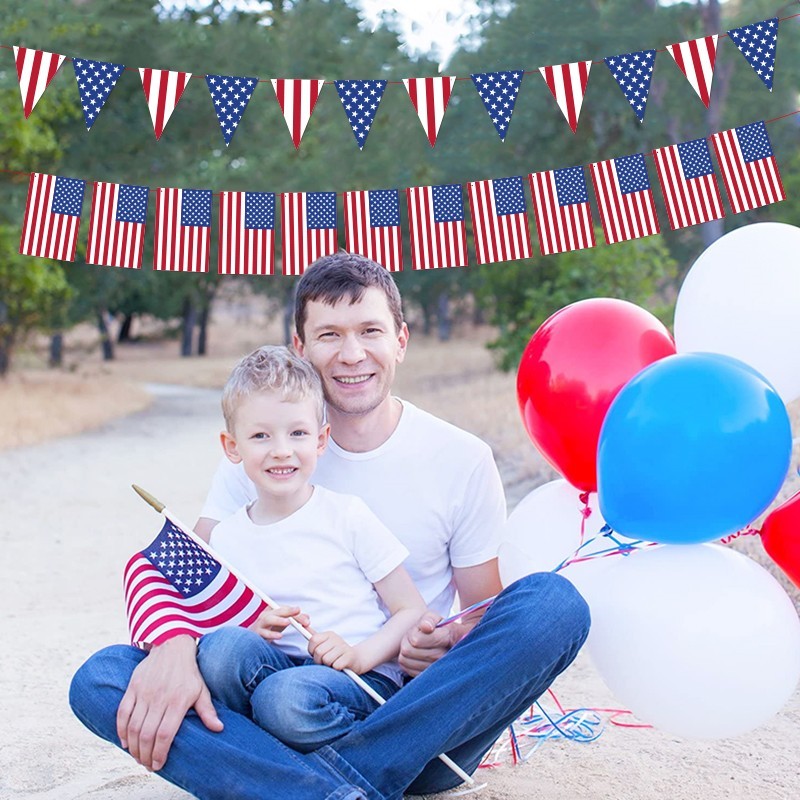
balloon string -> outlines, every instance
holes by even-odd
[[[593,512],[589,506],[589,500],[590,492],[586,491],[579,495],[579,499],[583,503],[583,507],[580,512],[582,517],[581,522],[580,533],[579,548],[583,545],[585,538],[585,531],[586,521]]]
[[[727,544],[736,539],[743,536],[760,535],[760,530],[747,525],[746,528],[724,537],[723,537],[717,541],[721,544]]]

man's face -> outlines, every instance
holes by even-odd
[[[364,415],[378,407],[390,394],[396,367],[404,359],[408,338],[408,329],[404,322],[401,330],[397,332],[384,292],[376,287],[368,287],[359,301],[352,304],[347,296],[332,306],[318,300],[307,303],[304,329],[305,343],[295,336],[295,346],[301,356],[307,359],[318,371],[322,380],[326,401],[331,408],[343,414]]]

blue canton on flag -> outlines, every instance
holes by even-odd
[[[504,141],[507,134],[516,100],[525,71],[521,70],[471,74],[471,78],[500,137]]]
[[[336,192],[309,192],[307,195],[307,229],[331,229],[336,228],[337,223],[336,214]]]
[[[521,176],[493,180],[494,197],[496,213],[499,215],[519,214],[526,212],[526,204],[523,189],[523,180]]]
[[[587,203],[589,199],[583,166],[572,167],[554,170],[554,177],[559,207],[581,203]]]
[[[116,216],[117,222],[145,223],[146,217],[149,191],[148,187],[121,184],[119,188],[119,192]]]
[[[85,185],[85,180],[67,178],[58,176],[56,178],[52,204],[51,209],[52,213],[62,214],[71,216],[80,217],[82,207]]]
[[[206,75],[206,80],[225,142],[228,147],[237,128],[254,90],[258,82],[258,78],[241,76]]]
[[[644,156],[641,153],[615,159],[616,168],[621,192],[625,194],[642,191],[650,189],[650,185],[645,164]]]
[[[370,190],[368,194],[370,221],[372,227],[400,226],[399,204],[398,191],[393,189],[391,190]]]
[[[171,522],[167,522],[158,536],[142,554],[185,596],[191,597],[200,593],[211,583],[220,571],[221,566]]]
[[[89,131],[97,118],[111,91],[124,70],[125,65],[85,59],[76,58],[72,61],[79,92],[80,99],[87,129]]]
[[[605,62],[640,122],[644,119],[656,52],[655,50],[645,50],[604,58]]]
[[[690,180],[707,175],[713,174],[714,170],[710,155],[710,149],[706,140],[702,138],[677,144],[677,146],[685,180]]]
[[[267,192],[245,192],[245,229],[274,229],[275,219],[275,194]]]
[[[181,226],[211,227],[211,214],[212,194],[212,190],[198,190],[188,189],[183,191],[181,209],[181,218],[180,222]]]
[[[363,149],[384,91],[387,84],[386,80],[344,80],[335,82],[336,88],[351,127],[359,149]]]
[[[772,91],[776,53],[779,18],[772,18],[727,31],[728,35],[765,85]]]
[[[767,133],[764,121],[761,121],[747,125],[735,128],[744,161],[748,163],[773,156],[773,151]]]
[[[464,214],[462,188],[460,184],[452,184],[432,186],[432,198],[434,221],[436,223],[460,221],[464,220]]]

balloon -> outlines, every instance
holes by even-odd
[[[800,339],[800,258],[800,228],[790,225],[770,222],[747,225],[723,236],[704,251],[690,269],[679,292],[675,314],[675,339],[679,353],[698,351],[715,352],[735,357],[754,367],[772,383],[786,403],[800,396],[800,364],[796,352],[796,344]]]
[[[800,588],[800,491],[790,499],[773,510],[765,519],[761,529],[761,539],[766,551],[796,585]]]
[[[690,737],[715,738],[735,736],[752,730],[775,714],[791,696],[800,677],[800,621],[789,597],[768,572],[738,551],[715,545],[650,547],[618,561],[607,571],[603,593],[593,598],[592,627],[587,646],[597,670],[615,696],[641,720],[673,734]]]
[[[652,365],[633,378],[612,402],[601,431],[598,453],[599,497],[601,511],[611,528],[625,535],[668,544],[689,544],[712,540],[737,531],[761,514],[779,492],[789,465],[792,444],[789,417],[779,395],[755,370],[729,357],[713,354],[678,354]]]
[[[613,398],[630,378],[648,364],[675,352],[675,346],[667,329],[649,312],[629,302],[608,298],[594,298],[574,303],[555,313],[543,323],[530,340],[520,362],[517,379],[517,395],[524,426],[529,436],[545,457],[572,485],[582,490],[596,491],[597,486],[596,461],[597,442],[602,421]]]

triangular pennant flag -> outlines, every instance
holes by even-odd
[[[225,142],[228,147],[255,88],[258,82],[258,78],[241,76],[205,75],[206,80]]]
[[[28,118],[31,112],[65,59],[65,56],[40,50],[34,50],[14,45],[16,67],[25,118]]]
[[[605,62],[640,122],[644,120],[647,98],[648,98],[656,53],[655,49],[622,54],[604,58]]]
[[[711,86],[715,64],[718,35],[713,35],[667,46],[669,52],[706,107],[709,107]]]
[[[124,71],[124,65],[86,59],[76,58],[72,62],[78,87],[80,99],[87,129],[89,131],[97,118],[109,95]]]
[[[156,139],[160,138],[192,74],[189,73],[143,68],[139,68],[144,91],[154,128]]]
[[[312,114],[319,95],[324,84],[324,80],[292,79],[272,79],[272,84],[291,135],[294,146],[298,149],[307,124]]]
[[[455,77],[444,76],[436,78],[408,79],[402,79],[428,138],[430,145],[434,146],[442,120],[450,98]]]
[[[524,72],[521,68],[521,70],[474,74],[470,75],[478,92],[501,140],[505,140]]]
[[[582,103],[588,81],[589,73],[592,64],[591,60],[543,67],[539,68],[541,74],[562,111],[573,133],[576,131]]]
[[[387,84],[386,80],[340,80],[335,83],[338,94],[349,121],[359,149],[363,149],[384,91]]]
[[[727,31],[728,35],[766,86],[772,92],[779,20],[778,18],[772,18]]]

